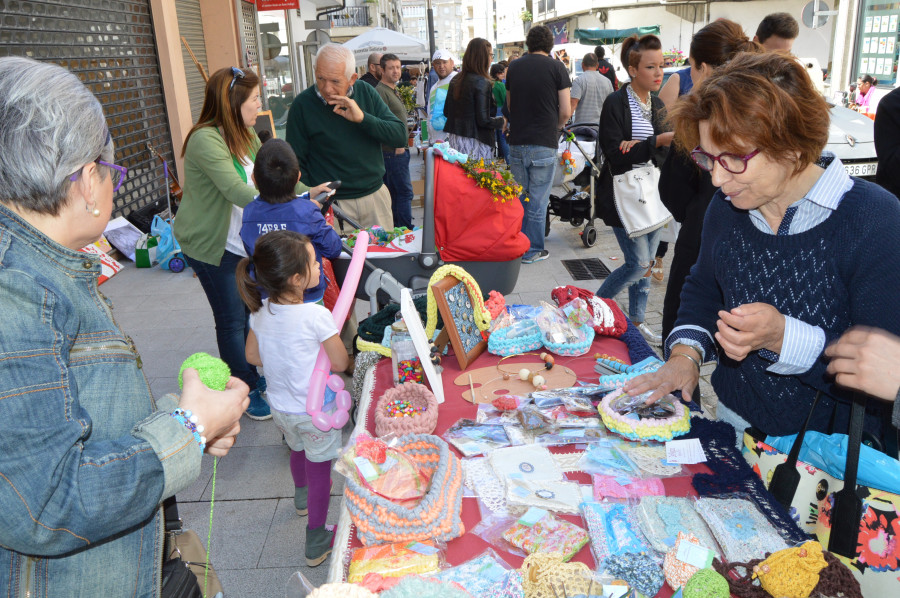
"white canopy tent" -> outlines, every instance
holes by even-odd
[[[370,30],[342,44],[353,52],[357,66],[364,66],[369,55],[374,52],[396,54],[401,61],[424,61],[429,58],[427,45],[416,39],[398,32],[385,28],[378,27]]]

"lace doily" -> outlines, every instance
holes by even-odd
[[[672,540],[681,532],[694,535],[701,546],[711,549],[717,552],[716,543],[703,520],[694,509],[693,500],[683,497],[648,496],[641,499],[637,512],[641,528],[653,548],[661,553],[669,550]]]
[[[541,481],[508,479],[506,498],[508,504],[530,507],[532,506],[556,512],[578,514],[579,506],[583,499],[579,484],[567,481]]]
[[[507,512],[507,507],[504,486],[494,473],[486,457],[462,460],[466,486],[476,493],[487,508],[494,512]]]
[[[695,508],[710,528],[723,551],[726,560],[732,562],[746,562],[752,559],[757,559],[768,553],[779,551],[788,547],[777,531],[759,511],[753,502],[739,498],[722,499],[702,497],[696,501]]]
[[[553,453],[552,456],[558,468],[562,473],[580,471],[579,462],[584,454],[583,450],[574,452],[568,453]]]
[[[538,553],[528,556],[524,561],[520,570],[523,578],[523,586],[525,598],[559,598],[559,596],[593,595],[597,593],[601,593],[602,587],[598,582],[594,581],[592,573],[586,565],[580,562],[570,563],[564,563],[559,553]]]
[[[669,477],[678,475],[682,473],[682,465],[669,465],[665,464],[666,453],[663,445],[651,446],[646,446],[627,447],[623,446],[622,449],[625,453],[641,470],[654,476],[663,477]]]
[[[502,480],[509,479],[536,480],[562,480],[562,472],[558,469],[550,451],[546,448],[538,445],[526,445],[522,446],[502,448],[493,451],[489,458],[495,474]]]

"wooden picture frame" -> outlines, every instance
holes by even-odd
[[[267,131],[271,134],[273,139],[277,137],[275,129],[273,116],[271,110],[265,110],[258,113],[256,122],[254,128],[258,135],[261,131]]]
[[[449,340],[461,370],[465,370],[487,347],[487,342],[482,336],[475,322],[474,313],[474,303],[471,297],[471,289],[466,283],[451,274],[431,286],[437,306],[445,326],[435,345],[445,345]]]

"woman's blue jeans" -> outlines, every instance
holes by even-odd
[[[206,295],[214,317],[219,355],[231,369],[231,374],[245,382],[252,391],[256,389],[259,376],[255,366],[250,365],[246,360],[245,349],[246,340],[249,332],[249,311],[238,294],[235,273],[237,264],[243,258],[226,250],[218,267],[186,256],[187,263],[195,272]]]
[[[620,248],[624,255],[624,264],[612,272],[606,279],[597,292],[598,296],[605,298],[614,298],[623,288],[628,287],[629,305],[629,317],[633,322],[644,323],[646,307],[651,285],[650,278],[645,276],[654,259],[661,232],[660,228],[648,234],[631,239],[623,227],[612,227]]]

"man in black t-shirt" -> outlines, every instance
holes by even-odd
[[[597,45],[594,50],[594,53],[597,57],[599,62],[598,71],[603,75],[609,79],[613,86],[614,91],[618,89],[618,83],[614,68],[610,62],[604,58],[605,54],[605,48],[601,45]]]
[[[516,181],[523,186],[522,200],[525,213],[521,231],[529,238],[530,246],[521,261],[527,264],[546,259],[550,252],[544,248],[545,222],[550,191],[558,159],[557,154],[559,131],[571,115],[570,94],[571,84],[568,73],[562,63],[549,57],[555,40],[549,27],[538,25],[530,29],[525,40],[529,53],[509,64],[507,75],[507,102],[510,114],[510,169]]]

